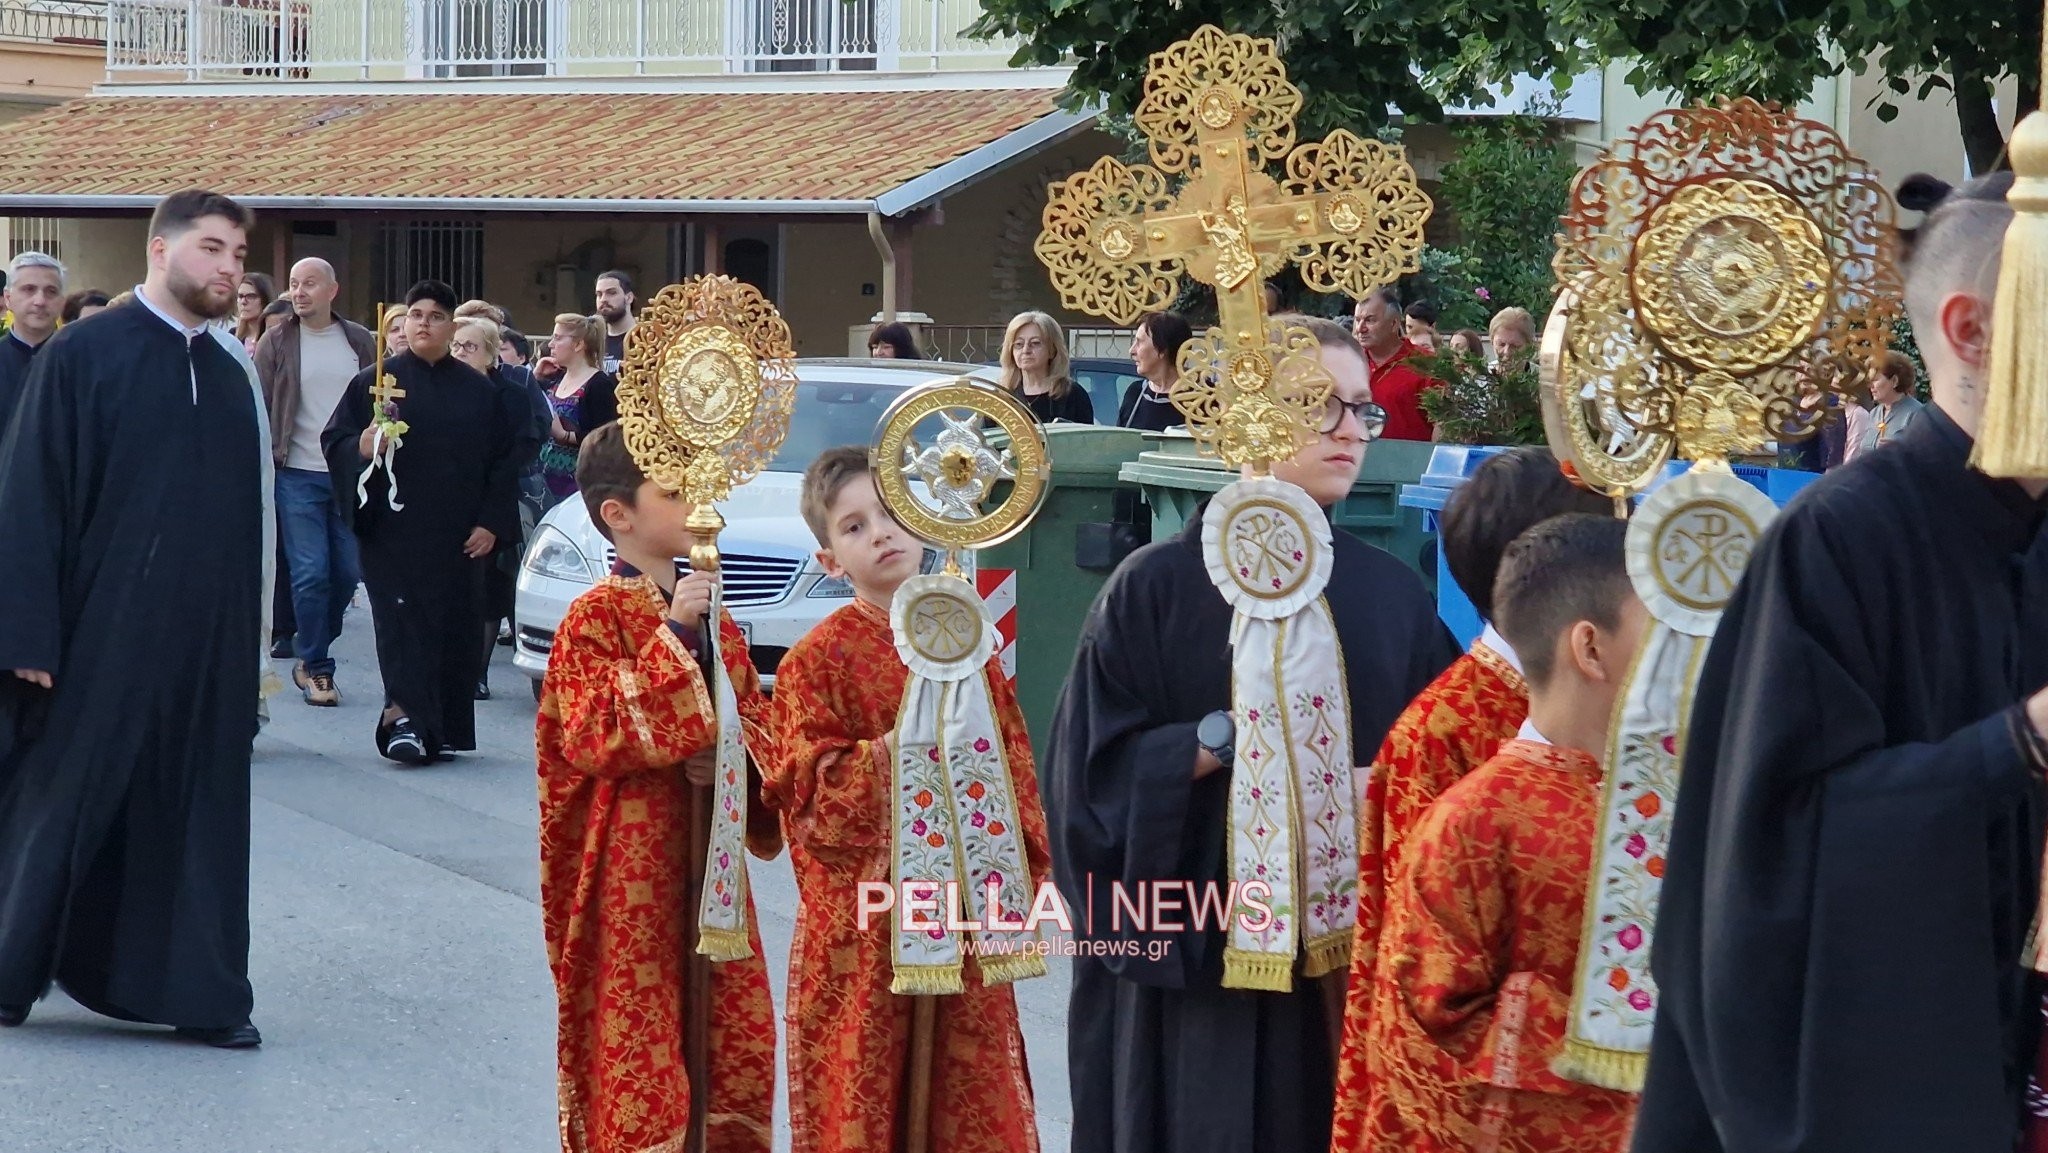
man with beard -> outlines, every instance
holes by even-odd
[[[482,667],[477,639],[483,612],[484,562],[500,540],[514,540],[519,529],[513,419],[491,379],[452,355],[457,300],[449,285],[428,279],[407,292],[404,351],[360,373],[351,381],[322,437],[337,500],[353,524],[371,607],[386,701],[375,732],[380,755],[413,767],[475,748],[474,695]],[[382,375],[391,378],[399,391],[389,410],[372,390]],[[404,424],[396,449],[390,447],[392,421]]]
[[[610,270],[600,275],[596,283],[596,314],[606,327],[602,365],[605,376],[595,381],[585,390],[579,405],[580,435],[584,435],[618,419],[616,392],[624,359],[627,336],[635,326],[637,302],[632,279],[624,271]]]
[[[269,585],[268,422],[251,362],[234,336],[214,323],[234,308],[252,216],[218,193],[187,189],[161,201],[149,226],[147,277],[130,302],[57,334],[38,355],[8,437],[0,441],[0,735],[0,1025],[20,1026],[54,979],[80,1004],[113,1018],[175,1026],[181,1035],[222,1048],[258,1046],[247,971],[250,780]]]
[[[55,331],[63,301],[64,268],[55,258],[41,252],[26,251],[17,255],[7,269],[6,289],[0,295],[13,319],[0,343],[0,435],[4,435],[27,380],[31,359]]]

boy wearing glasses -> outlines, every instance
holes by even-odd
[[[1221,986],[1227,926],[1193,912],[1211,897],[1225,905],[1231,767],[1231,609],[1206,572],[1200,515],[1178,537],[1141,548],[1118,567],[1092,608],[1053,726],[1044,778],[1055,874],[1081,938],[1108,943],[1076,958],[1069,1021],[1074,1153],[1166,1153],[1194,1148],[1223,1151],[1327,1148],[1344,973],[1293,981],[1291,993],[1226,990]],[[1342,652],[1353,744],[1342,764],[1358,767],[1341,787],[1361,791],[1369,758],[1404,707],[1459,655],[1421,579],[1387,554],[1339,530],[1326,595]],[[1330,321],[1290,315],[1279,319],[1314,332],[1334,388],[1316,441],[1272,470],[1327,510],[1352,491],[1367,447],[1385,428],[1386,415],[1373,400],[1367,361],[1349,333]],[[1148,919],[1114,918],[1117,900],[1146,902]]]

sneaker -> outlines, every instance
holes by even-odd
[[[340,696],[332,673],[309,674],[300,685],[306,704],[319,707],[337,707],[340,702]]]
[[[408,717],[401,716],[390,724],[383,754],[388,758],[409,765],[424,765],[432,759],[422,739],[414,729]]]
[[[512,645],[514,640],[512,628],[509,620],[500,620],[496,644],[501,647],[508,647]]]
[[[295,662],[292,674],[293,684],[303,693],[310,688],[310,679],[303,661]]]
[[[474,700],[481,702],[491,700],[491,690],[487,679],[479,679],[476,685],[474,693]]]

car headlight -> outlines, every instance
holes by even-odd
[[[820,578],[807,595],[812,598],[835,599],[846,599],[854,596],[854,590],[846,578],[827,575]],[[920,571],[921,575],[929,575],[943,569],[943,555],[940,551],[928,548],[924,550]]]
[[[589,562],[566,535],[551,526],[541,526],[525,554],[524,568],[531,573],[556,579],[587,584],[593,583]]]

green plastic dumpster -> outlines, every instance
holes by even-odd
[[[1426,526],[1422,510],[1399,505],[1401,487],[1417,483],[1428,466],[1434,445],[1425,442],[1381,441],[1369,445],[1353,492],[1333,510],[1333,525],[1388,552],[1418,573],[1433,591],[1436,583],[1434,535]],[[1122,480],[1138,486],[1151,510],[1153,540],[1165,539],[1179,533],[1203,502],[1236,479],[1238,474],[1214,458],[1200,454],[1193,436],[1171,431],[1151,438],[1153,447],[1123,469]]]
[[[1117,523],[1119,511],[1129,520],[1130,490],[1119,482],[1120,471],[1146,447],[1147,433],[1116,427],[1058,424],[1045,427],[1052,464],[1052,485],[1042,509],[1027,530],[1009,542],[980,551],[976,556],[977,584],[995,616],[1005,645],[1014,644],[1013,665],[1016,689],[1035,750],[1044,750],[1053,714],[1090,605],[1115,565],[1142,540],[1142,527]]]

